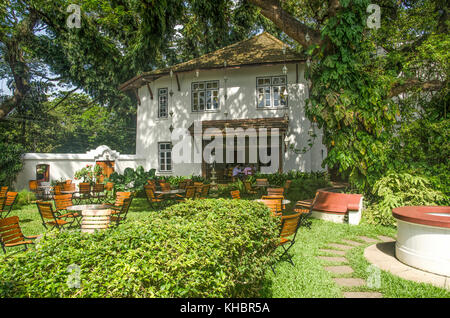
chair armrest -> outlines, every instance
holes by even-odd
[[[41,236],[39,235],[33,235],[29,236],[24,236],[24,238],[29,239],[35,239]]]

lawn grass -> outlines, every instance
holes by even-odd
[[[431,298],[438,297],[450,298],[450,291],[427,284],[412,282],[395,276],[385,271],[381,271],[380,287],[372,289],[367,287],[349,288],[341,288],[334,283],[332,274],[325,270],[323,266],[336,265],[320,260],[315,256],[327,254],[320,253],[320,249],[325,249],[329,243],[342,243],[341,239],[351,239],[358,241],[357,236],[362,235],[375,238],[380,235],[395,237],[396,229],[394,228],[364,224],[353,226],[346,224],[337,224],[325,221],[312,219],[311,229],[300,227],[295,244],[290,250],[295,266],[284,260],[277,263],[275,267],[275,274],[269,270],[266,275],[267,280],[262,297],[289,298],[336,298],[343,297],[343,291],[377,291],[383,294],[383,297],[394,297],[398,298],[409,297],[416,298],[427,297]],[[36,205],[33,204],[14,209],[11,215],[19,216],[20,224],[25,235],[37,235],[45,232]],[[368,268],[370,265],[363,256],[364,249],[373,243],[366,243],[361,241],[363,245],[350,250],[345,254],[348,261],[344,264],[351,266],[355,272],[341,277],[357,277],[366,280],[369,276]],[[135,197],[128,215],[128,222],[144,218],[150,218],[160,211],[152,210],[145,199]],[[8,249],[8,254],[18,251],[18,248]]]

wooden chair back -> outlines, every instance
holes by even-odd
[[[269,183],[267,179],[256,179],[256,181],[255,181],[257,186],[269,186]]]
[[[290,186],[291,186],[292,180],[286,180],[285,184],[284,185],[284,193],[288,193]]]
[[[6,197],[8,190],[8,186],[4,186],[0,188],[0,197]]]
[[[76,185],[73,183],[67,183],[67,182],[62,185],[63,189],[63,191],[76,191]]]
[[[38,208],[39,213],[41,217],[43,226],[47,229],[47,225],[55,226],[59,229],[64,225],[68,224],[68,222],[57,218],[54,212],[53,207],[51,202],[37,201],[36,200],[36,204]]]
[[[57,211],[61,210],[65,210],[68,207],[73,206],[72,197],[72,195],[70,194],[59,194],[61,195],[56,195],[54,196],[54,200],[55,206]]]
[[[178,189],[186,189],[187,183],[184,179],[183,181],[180,181],[178,185]]]
[[[286,238],[296,234],[300,224],[301,217],[301,213],[297,213],[290,215],[281,217],[281,223],[280,238]]]
[[[17,198],[18,194],[18,192],[7,192],[6,197],[5,206],[8,207],[12,207],[14,204]]]
[[[59,195],[63,194],[61,192],[61,186],[59,185],[57,185],[53,187],[54,196],[55,195]]]
[[[117,192],[116,195],[115,206],[122,206],[123,204],[123,200],[131,197],[131,192]]]
[[[90,233],[94,233],[95,231],[107,229],[110,224],[111,210],[108,209],[104,210],[88,210],[82,211],[81,232]]]
[[[38,187],[38,183],[37,180],[30,180],[29,183],[29,187],[30,191],[35,192],[36,192]]]
[[[160,184],[162,191],[169,191],[171,190],[170,183],[164,182],[160,182]]]
[[[11,217],[0,219],[0,242],[5,253],[6,253],[5,247],[14,246],[22,244],[31,244],[31,241],[26,241],[19,224],[19,218],[16,216],[11,216]]]
[[[203,185],[203,182],[194,182],[193,186],[194,184],[194,187],[199,187]]]
[[[119,212],[120,213],[115,213],[110,217],[110,221],[115,222],[116,222],[116,225],[119,225],[122,221],[126,220],[127,215],[132,202],[132,197],[131,197],[123,200],[123,204]]]
[[[267,193],[269,196],[274,195],[284,195],[284,188],[268,188],[267,191]]]
[[[18,194],[17,192],[7,192],[6,195],[3,200],[0,200],[0,218],[4,218],[8,216],[12,209],[14,204],[16,201]]]
[[[90,183],[80,183],[79,186],[79,190],[80,194],[82,194],[89,195],[91,191],[91,187]]]
[[[210,184],[205,184],[207,185],[203,185],[201,191],[201,196],[202,198],[206,198],[208,196],[210,187]]]
[[[241,199],[240,195],[240,191],[238,190],[233,190],[235,191],[231,191],[230,193],[233,199]]]
[[[264,203],[271,211],[275,216],[279,215],[282,210],[282,204],[281,200],[277,199],[260,199],[262,200],[260,202]]]
[[[93,185],[92,192],[97,193],[101,193],[105,191],[105,185],[102,183],[97,183]]]
[[[186,189],[185,198],[188,199],[193,199],[195,197],[196,189],[194,186],[187,186]]]
[[[72,184],[72,180],[69,179],[65,181],[64,184],[68,185]]]
[[[256,192],[255,189],[254,190],[250,181],[244,181],[244,186],[247,193],[252,194],[257,194],[257,190]]]
[[[105,186],[105,190],[110,191],[112,191],[114,188],[114,183],[112,182],[107,182]]]
[[[154,186],[150,185],[145,185],[144,188],[147,198],[150,202],[156,200],[155,191],[155,190]]]
[[[154,180],[148,179],[147,182],[148,185],[151,185],[156,186],[156,184]]]

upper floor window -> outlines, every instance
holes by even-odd
[[[192,111],[195,112],[209,110],[217,110],[219,107],[219,81],[208,81],[206,82],[196,82],[192,83]]]
[[[168,89],[166,88],[161,88],[159,89],[158,90],[158,118],[167,118],[168,116]]]
[[[257,108],[276,107],[287,107],[288,97],[286,93],[285,95],[286,90],[287,80],[286,76],[270,76],[266,77],[257,77]]]

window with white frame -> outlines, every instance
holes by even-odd
[[[159,156],[159,170],[163,172],[167,172],[172,171],[172,158],[171,154],[172,150],[172,144],[169,142],[163,142],[158,144]]]
[[[286,93],[287,91],[287,80],[286,76],[269,76],[265,77],[257,77],[256,81],[257,97],[257,108],[268,108],[287,107],[288,97]]]
[[[192,82],[192,111],[195,112],[204,111],[215,110],[219,109],[219,81],[208,81],[204,82]]]
[[[161,88],[159,89],[158,90],[158,118],[167,118],[168,116],[168,89],[166,88]]]

